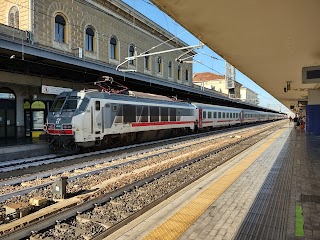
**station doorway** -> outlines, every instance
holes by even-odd
[[[17,138],[16,137],[16,96],[12,90],[8,88],[0,88],[0,141]]]
[[[46,121],[48,111],[52,104],[52,101],[36,100],[32,101],[28,100],[24,100],[24,108],[25,130],[25,136],[34,139],[38,139],[41,134],[45,134],[43,128]]]

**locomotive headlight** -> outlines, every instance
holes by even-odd
[[[64,124],[63,127],[63,129],[72,129],[72,125],[70,124]]]

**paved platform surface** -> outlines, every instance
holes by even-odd
[[[43,141],[33,141],[29,139],[14,139],[16,140],[1,141],[0,144],[0,161],[5,161],[23,158],[32,157],[48,154],[50,153],[49,148],[47,143]]]
[[[159,205],[105,239],[239,239],[320,239],[320,136],[306,135],[303,131],[288,124],[284,128],[213,171]],[[220,191],[211,188],[222,179],[237,174],[233,171],[243,165],[243,161],[256,155],[258,150],[259,153],[252,162],[217,198],[211,193]],[[208,201],[212,201],[199,216],[200,207],[192,207],[191,203],[206,192],[211,194]],[[179,229],[184,229],[180,235]],[[179,232],[178,236],[173,234]],[[202,203],[204,198],[200,198]]]

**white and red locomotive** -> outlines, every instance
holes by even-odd
[[[280,119],[286,117],[282,114],[270,113],[266,112],[197,103],[192,103],[146,98],[136,97],[120,94],[112,94],[95,90],[81,90],[61,93],[55,100],[48,114],[46,126],[46,131],[49,136],[50,146],[55,150],[63,148],[70,150],[76,150],[80,148],[99,146],[108,146],[120,142],[123,144],[142,141],[147,141],[161,138],[171,135],[176,135],[218,127],[244,124],[252,122],[268,121]]]

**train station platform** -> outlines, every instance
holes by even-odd
[[[16,140],[17,139],[14,140],[0,141],[0,162],[2,161],[6,161],[24,158],[33,157],[44,155],[50,153],[47,142],[43,141],[27,139],[22,139]]]
[[[308,135],[301,129],[295,129],[291,122],[267,138],[253,146],[184,189],[136,219],[129,224],[104,239],[183,239],[187,240],[196,239],[283,239],[320,239],[320,136]]]

